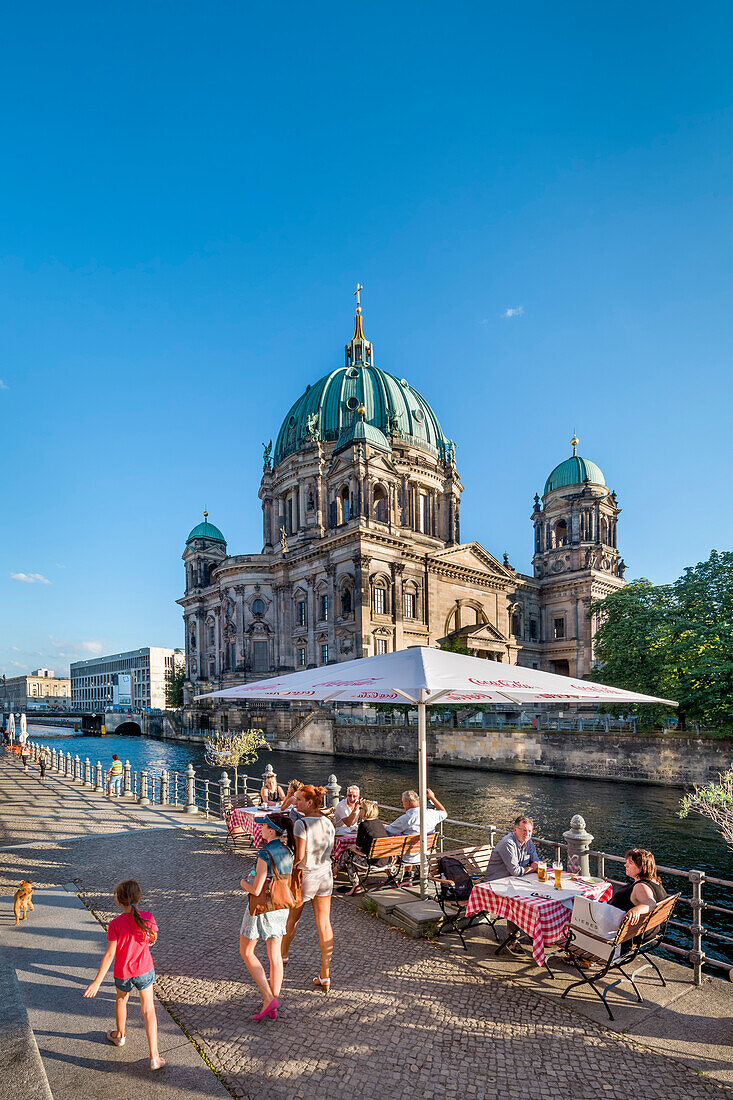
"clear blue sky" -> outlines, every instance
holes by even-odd
[[[69,2],[5,9],[0,71],[4,121],[0,186],[2,343],[0,405],[4,537],[0,543],[0,670],[12,675],[43,663],[62,670],[72,659],[149,644],[181,645],[182,552],[187,534],[206,506],[235,554],[261,550],[261,449],[304,386],[339,364],[352,329],[353,286],[363,282],[365,327],[379,365],[422,390],[453,439],[465,487],[461,535],[530,570],[532,498],[578,431],[581,453],[600,464],[622,507],[618,540],[632,576],[668,582],[715,549],[731,549],[731,195],[730,116],[732,9],[728,3],[458,4],[133,3],[117,7]]]

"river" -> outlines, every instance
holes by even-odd
[[[685,869],[696,868],[720,878],[733,879],[732,857],[713,825],[697,815],[681,820],[677,814],[682,790],[651,785],[496,772],[474,769],[429,765],[428,782],[453,818],[495,826],[503,832],[517,813],[525,812],[534,818],[536,835],[559,840],[574,814],[581,812],[594,839],[592,848],[621,856],[631,846],[649,847],[660,864]],[[402,790],[417,785],[417,769],[415,763],[262,750],[257,763],[246,767],[248,775],[259,776],[270,762],[284,786],[291,777],[325,786],[329,774],[335,774],[344,794],[346,785],[358,782],[363,794],[385,804],[399,807]],[[129,762],[134,770],[146,767],[156,773],[165,768],[182,771],[192,762],[200,777],[218,779],[221,769],[211,769],[203,761],[203,745],[157,740],[144,737],[89,736],[34,724],[28,727],[31,738],[93,762],[100,760],[106,770],[113,752]],[[710,913],[705,922],[722,933],[733,935],[733,922]],[[705,896],[731,906],[733,893],[709,892]],[[688,922],[691,910],[682,906],[678,918]],[[667,888],[679,889],[679,880],[667,879]],[[611,864],[606,869],[614,878],[621,876]],[[689,896],[689,883],[683,883],[683,894]]]

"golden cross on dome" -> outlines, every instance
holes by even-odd
[[[357,299],[357,310],[360,310],[360,293],[363,289],[363,286],[357,282],[357,286],[354,295]]]

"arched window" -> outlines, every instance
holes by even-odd
[[[377,580],[374,582],[372,599],[373,607],[373,613],[379,615],[384,615],[388,613],[388,595],[386,583],[382,580]]]
[[[193,629],[190,635],[190,650],[196,650],[196,635]]]
[[[608,520],[604,517],[601,522],[601,540],[603,543],[608,545],[610,541],[609,536],[609,525]]]
[[[512,612],[511,625],[511,631],[514,636],[518,638],[521,634],[522,628],[522,617],[520,609],[516,609]]]
[[[347,585],[343,587],[341,594],[341,612],[342,616],[346,616],[352,614],[352,595],[351,588]]]
[[[350,517],[350,495],[348,486],[344,485],[339,492],[340,517],[340,521],[343,525],[348,522]]]
[[[265,605],[264,601],[260,598],[256,598],[252,604],[252,613],[257,616],[264,614],[265,610]]]
[[[560,547],[567,545],[567,523],[565,519],[561,519],[556,522],[554,529],[554,547]]]
[[[214,583],[214,572],[217,567],[217,562],[212,562],[208,563],[204,566],[206,579],[206,584],[210,585]]]
[[[377,486],[374,491],[374,519],[380,522],[387,522],[387,499],[385,489],[381,486]]]
[[[315,499],[313,489],[309,487],[307,496],[306,511],[313,511],[315,508]]]

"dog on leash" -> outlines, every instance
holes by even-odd
[[[32,893],[33,885],[32,880],[25,880],[20,883],[19,889],[14,893],[14,906],[15,924],[18,925],[21,919],[26,919],[28,908],[33,912],[34,907],[32,903]]]

